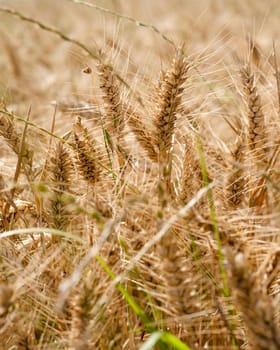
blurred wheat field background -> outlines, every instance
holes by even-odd
[[[0,2],[0,280],[0,349],[102,349],[164,349],[274,349],[280,349],[280,246],[279,128],[280,118],[279,34],[280,4],[276,1],[161,0],[153,1],[14,0]]]

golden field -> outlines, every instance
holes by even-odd
[[[280,115],[279,30],[280,6],[277,1],[160,0],[152,1],[15,0],[0,2],[0,343],[0,349],[70,349],[74,350],[109,349],[145,350],[150,349],[259,349],[276,350],[280,348],[280,239],[279,132]]]

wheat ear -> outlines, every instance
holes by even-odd
[[[159,86],[159,98],[157,106],[157,111],[154,120],[156,144],[159,152],[159,161],[165,163],[170,156],[172,150],[176,119],[176,113],[181,103],[182,95],[184,89],[183,85],[187,77],[189,66],[186,60],[182,49],[179,49],[176,53],[169,71],[164,75],[163,80]]]
[[[97,155],[95,142],[89,134],[87,129],[82,125],[80,117],[74,126],[74,131],[73,136],[74,140],[73,144],[76,155],[76,161],[78,168],[80,172],[83,177],[89,184],[94,185],[100,180],[101,176],[101,169],[99,165],[99,161]]]
[[[105,128],[108,133],[113,135],[120,139],[122,133],[125,125],[123,110],[120,95],[119,87],[117,84],[116,78],[113,71],[111,66],[104,64],[98,64],[98,70],[100,82],[100,88],[103,92],[102,97],[104,101],[105,114]]]
[[[61,230],[66,230],[69,223],[69,213],[67,209],[67,193],[71,186],[72,167],[72,163],[69,154],[64,145],[60,142],[58,142],[55,147],[53,156],[50,158],[49,169],[51,184],[53,187],[52,193],[50,201],[50,220],[54,228]],[[56,240],[58,236],[54,236]]]
[[[120,87],[117,81],[116,75],[110,65],[104,64],[98,64],[98,70],[100,81],[100,88],[104,94],[102,96],[104,103],[105,116],[104,121],[104,129],[106,137],[106,141],[112,152],[116,151],[119,166],[122,174],[128,164],[131,164],[130,152],[126,145],[123,134],[125,126],[125,114],[124,105],[121,98],[120,91]]]
[[[92,309],[92,305],[94,298],[94,292],[93,285],[87,286],[85,282],[76,292],[71,301],[71,307],[72,305],[71,314],[71,328],[69,340],[69,350],[85,350],[90,349],[90,341],[91,335],[89,331],[89,326],[90,322],[93,317],[91,314]]]
[[[6,142],[13,151],[14,151],[16,155],[22,157],[22,162],[25,174],[28,178],[32,171],[33,152],[31,151],[25,143],[21,145],[22,134],[16,130],[16,126],[13,119],[3,114],[0,114],[0,136],[3,137]]]
[[[142,147],[143,148],[150,159],[150,160],[154,162],[158,161],[158,154],[154,145],[153,136],[151,132],[147,129],[145,123],[142,121],[144,120],[143,116],[139,113],[135,111],[130,107],[127,107],[126,113],[127,113],[128,118],[127,118],[129,126],[136,138],[138,142]]]
[[[276,305],[272,298],[264,293],[259,282],[255,275],[250,272],[250,263],[243,253],[240,252],[234,255],[231,251],[228,256],[230,262],[231,272],[231,281],[232,285],[235,290],[235,295],[237,308],[241,311],[245,324],[247,327],[249,335],[249,341],[253,346],[254,349],[261,350],[276,350],[280,348],[280,330],[275,321],[275,313]],[[266,277],[261,276],[262,279]]]
[[[176,236],[176,232],[172,229],[171,229],[159,243],[159,254],[161,258],[161,269],[168,287],[167,290],[170,306],[178,316],[183,315],[186,311],[184,302],[185,292],[187,288],[185,284],[186,276],[186,270],[184,260],[185,260],[181,250],[178,247],[178,239]]]
[[[256,78],[254,73],[252,73],[249,65],[246,65],[241,72],[247,108],[248,123],[247,140],[249,149],[251,152],[252,157],[256,160],[258,164],[267,163],[267,150],[266,143],[267,139],[264,115],[262,109],[261,99],[258,93],[256,83]]]
[[[159,199],[163,206],[165,206],[168,200],[166,196],[174,200],[176,197],[176,193],[172,179],[172,155],[176,122],[176,113],[181,104],[183,89],[184,91],[183,85],[187,77],[187,73],[189,66],[186,61],[183,51],[182,49],[177,50],[173,59],[171,67],[163,76],[163,80],[158,85],[158,97],[156,105],[156,111],[153,122],[155,131],[154,132],[155,145],[158,153],[159,173],[160,180],[158,186]]]

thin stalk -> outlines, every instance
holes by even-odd
[[[108,9],[82,0],[67,0],[73,3],[80,4],[94,9],[114,16],[128,21],[131,22],[140,27],[143,27],[151,30],[162,37],[162,39],[169,43],[170,44],[176,49],[176,44],[169,38],[158,29],[155,25],[146,23],[133,18],[114,11],[112,11]]]
[[[123,285],[119,281],[116,285],[116,287],[121,293],[124,297],[126,301],[143,323],[145,327],[147,332],[152,333],[158,333],[158,329],[154,326],[154,322],[149,318],[141,307],[137,303],[133,297]],[[183,350],[192,350],[187,345],[180,341],[177,337],[172,334],[167,332],[163,332],[159,338],[156,343],[157,343],[160,349],[166,350],[171,349],[168,345],[175,345],[176,349]],[[100,265],[109,276],[112,280],[116,280],[116,276],[110,268],[102,258],[102,257],[96,254],[96,259]]]
[[[207,192],[207,196],[210,212],[210,216],[212,224],[214,235],[218,250],[217,254],[219,263],[220,271],[222,279],[223,285],[223,293],[226,298],[229,305],[231,306],[231,303],[229,299],[230,295],[230,291],[228,286],[227,275],[225,268],[224,261],[224,255],[222,249],[222,243],[219,230],[217,218],[214,201],[212,188],[210,186],[209,179],[205,160],[204,155],[203,147],[202,143],[198,134],[196,134],[196,140],[197,148],[199,153],[201,169],[203,180],[205,185],[208,189]],[[236,340],[234,333],[235,327],[232,322],[228,322],[230,327],[232,347],[233,349],[237,349]]]
[[[20,20],[28,22],[36,25],[43,30],[54,34],[62,39],[62,40],[67,41],[79,47],[84,51],[91,57],[96,60],[100,61],[100,58],[98,54],[88,49],[86,45],[75,39],[68,36],[62,32],[60,30],[45,24],[33,18],[29,17],[26,16],[21,13],[20,12],[13,9],[12,8],[0,7],[0,12],[8,13],[9,14],[19,18]]]
[[[280,117],[280,78],[279,76],[280,74],[278,66],[277,56],[275,47],[275,43],[273,40],[273,49],[274,63],[275,75],[277,87],[278,106],[278,114]]]
[[[208,187],[207,193],[207,197],[210,211],[210,216],[212,223],[213,228],[214,236],[218,249],[218,257],[219,265],[223,283],[223,292],[225,297],[228,297],[230,294],[228,286],[227,277],[225,268],[224,263],[224,255],[222,251],[222,244],[219,230],[214,202],[213,193],[212,188]],[[199,155],[202,175],[205,186],[209,186],[209,180],[204,154],[203,147],[200,138],[196,133],[196,142]]]
[[[31,23],[31,24],[39,26],[39,28],[43,30],[53,34],[57,36],[63,40],[68,42],[80,48],[89,55],[92,59],[96,60],[100,63],[103,63],[101,58],[99,54],[91,50],[83,43],[78,40],[71,37],[67,35],[58,29],[50,26],[40,21],[30,17],[25,16],[20,12],[12,8],[0,7],[0,12],[6,13],[16,17],[23,21]],[[117,78],[129,91],[131,93],[135,95],[136,94],[132,89],[128,82],[123,78],[116,71],[115,73]],[[145,105],[140,95],[138,93],[136,99],[143,108],[145,108]]]

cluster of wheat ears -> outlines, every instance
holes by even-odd
[[[99,52],[95,67],[85,69],[83,73],[98,75],[100,98],[86,111],[77,103],[58,103],[50,128],[46,130],[32,122],[30,116],[22,117],[13,112],[3,99],[0,114],[0,136],[3,159],[13,158],[14,165],[8,173],[0,170],[0,349],[7,349],[193,349],[263,349],[276,350],[280,348],[280,324],[279,169],[279,117],[276,104],[269,118],[264,111],[260,91],[263,77],[258,69],[258,49],[251,43],[247,59],[240,65],[239,82],[236,93],[243,102],[244,113],[227,119],[228,127],[233,130],[235,142],[228,144],[211,142],[211,134],[203,122],[191,114],[196,107],[188,104],[187,90],[191,89],[193,72],[198,68],[181,46],[173,49],[173,57],[159,73],[159,79],[144,96],[127,95],[127,87],[105,52]],[[62,119],[70,110],[73,121],[64,135],[55,132],[57,113]],[[44,153],[35,148],[33,141],[44,134]],[[276,56],[271,64],[275,73],[275,86],[280,82]],[[61,33],[39,24],[42,28],[62,37]],[[19,13],[11,13],[26,21]]]

